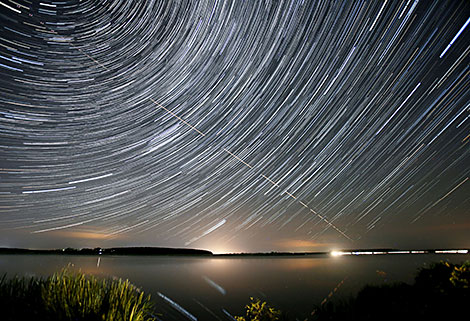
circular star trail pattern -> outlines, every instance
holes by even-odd
[[[469,29],[470,4],[466,1],[232,1],[57,1],[31,2],[1,0],[0,78],[0,195],[1,227],[43,236],[49,233],[92,230],[111,238],[124,236],[149,240],[153,245],[166,244],[196,246],[209,239],[228,244],[242,238],[251,240],[284,238],[344,243],[370,238],[371,243],[389,230],[399,238],[399,228],[415,229],[433,219],[441,226],[457,221],[468,225],[470,182]]]

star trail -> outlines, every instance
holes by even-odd
[[[329,249],[333,246],[438,246],[468,247],[470,224],[470,77],[470,3],[466,1],[24,1],[0,0],[0,225],[2,246],[87,246],[116,245],[186,246],[233,251],[298,250],[295,244],[312,244],[308,249]]]

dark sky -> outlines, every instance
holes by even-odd
[[[164,246],[205,248],[216,252],[235,251],[296,251],[370,247],[470,247],[470,66],[470,1],[141,1],[0,1],[0,246],[39,248],[135,246]]]

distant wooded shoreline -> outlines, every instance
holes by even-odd
[[[470,251],[467,249],[456,250],[452,249],[437,249],[415,250],[385,249],[361,249],[345,250],[329,252],[276,252],[250,253],[235,253],[215,254],[207,250],[183,248],[149,247],[126,247],[104,248],[87,248],[77,249],[73,248],[55,249],[38,249],[8,248],[4,247],[0,249],[0,254],[41,254],[64,255],[131,255],[154,256],[166,256],[170,255],[181,256],[229,257],[236,256],[305,256],[324,256],[331,255],[335,256],[350,255],[379,255],[416,254],[468,254]]]

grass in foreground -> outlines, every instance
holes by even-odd
[[[279,321],[283,320],[282,317],[282,312],[268,305],[267,306],[267,302],[263,302],[259,299],[255,299],[252,297],[250,297],[251,303],[245,306],[246,311],[244,316],[235,316],[236,321]]]
[[[334,299],[317,307],[313,314],[306,320],[316,321],[333,320],[343,321],[362,320],[428,320],[449,320],[460,319],[464,315],[468,316],[467,307],[470,301],[470,261],[455,265],[447,262],[434,263],[428,268],[421,268],[416,275],[414,284],[399,283],[377,286],[367,285],[355,296],[344,300]],[[285,314],[265,302],[251,298],[251,303],[246,306],[246,312],[244,316],[235,317],[237,321],[280,321],[289,319]]]
[[[145,321],[156,320],[153,316],[153,305],[149,296],[147,296],[127,280],[103,280],[77,272],[73,272],[68,269],[64,269],[48,278],[19,278],[7,279],[5,275],[0,280],[0,308],[2,320],[30,320],[63,321],[68,320],[79,321],[84,320],[95,321]]]
[[[456,265],[441,261],[442,262],[432,264],[427,268],[422,268],[416,273],[414,284],[399,283],[377,286],[368,285],[361,290],[356,297],[352,297],[346,300],[333,300],[318,308],[315,312],[313,320],[396,320],[402,319],[417,320],[448,320],[455,319],[459,316],[466,315],[466,307],[470,301],[470,290],[469,286],[470,276],[470,261]]]
[[[153,306],[150,298],[126,280],[103,280],[65,269],[47,278],[0,278],[0,319],[5,321],[16,320],[71,321],[148,321],[155,320]],[[418,320],[449,320],[465,314],[470,297],[470,261],[459,265],[454,265],[446,262],[434,263],[428,268],[419,269],[413,285],[402,283],[378,286],[366,286],[357,295],[346,300],[332,300],[318,307],[308,320],[397,320],[401,319]],[[290,319],[283,312],[257,299],[251,298],[251,303],[247,305],[245,315],[236,317],[236,321],[280,321]]]

